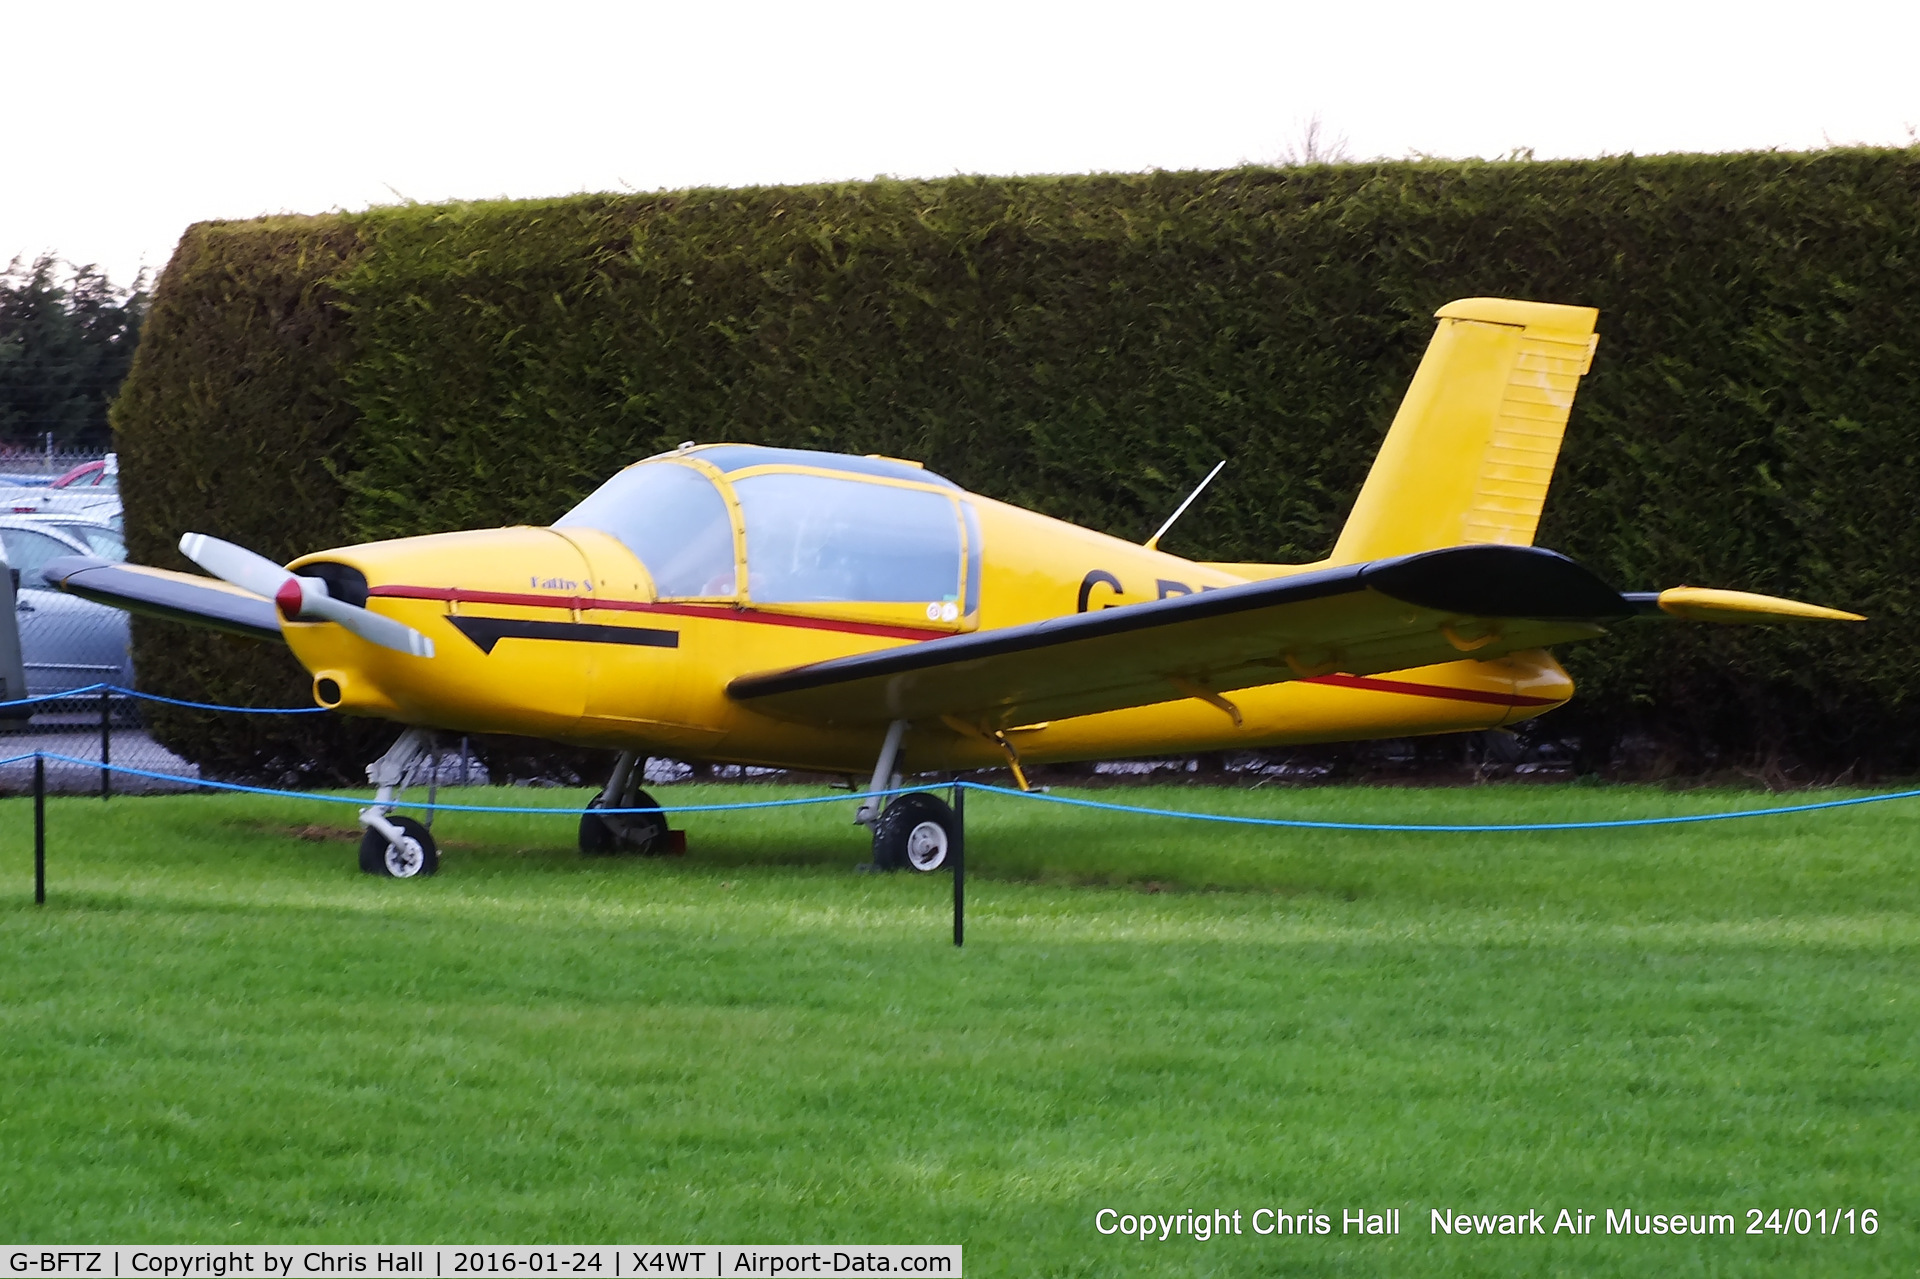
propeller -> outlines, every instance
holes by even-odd
[[[434,657],[434,642],[413,628],[367,609],[331,597],[324,581],[313,577],[298,576],[258,554],[237,545],[204,534],[188,533],[182,537],[178,546],[182,554],[214,576],[248,592],[274,601],[286,620],[322,620],[335,622],[362,639],[403,653],[428,658]]]

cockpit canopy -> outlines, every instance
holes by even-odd
[[[762,604],[912,604],[925,606],[926,619],[950,623],[975,611],[981,542],[972,510],[958,486],[909,462],[745,445],[713,445],[657,456],[624,469],[557,522],[554,527],[589,527],[616,537],[646,566],[660,599],[725,599]],[[737,577],[742,564],[747,572],[744,591]]]

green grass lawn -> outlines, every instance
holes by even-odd
[[[853,875],[865,847],[846,802],[808,810],[690,816],[686,859],[582,860],[568,818],[442,815],[443,873],[429,882],[382,882],[355,871],[350,809],[260,797],[51,800],[49,904],[31,905],[30,801],[0,801],[0,1236],[16,1241],[962,1242],[974,1275],[1910,1274],[1920,1262],[1920,1018],[1917,1014],[1920,801],[1684,828],[1514,836],[1253,830],[1089,813],[999,797],[970,797],[968,947],[950,946],[948,878]],[[1751,793],[1545,786],[1436,790],[1122,790],[1099,797],[1212,811],[1390,821],[1574,820],[1776,803]],[[1095,1232],[1100,1209],[1329,1212],[1332,1235],[1132,1241]],[[1536,1239],[1431,1236],[1431,1210],[1596,1214],[1594,1234]],[[1743,1233],[1749,1208],[1876,1209],[1876,1236]],[[1602,1235],[1605,1209],[1734,1215],[1742,1234],[1706,1238]],[[1343,1208],[1402,1209],[1404,1234],[1384,1240],[1337,1233]],[[579,803],[582,792],[467,791],[473,802]],[[770,787],[663,790],[673,804],[769,796]]]

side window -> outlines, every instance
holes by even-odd
[[[968,550],[967,554],[966,597],[961,610],[963,616],[971,615],[978,611],[983,557],[982,536],[976,511],[971,501],[963,499],[961,505],[965,523]]]
[[[20,571],[20,586],[24,589],[50,589],[44,574],[44,567],[53,560],[79,553],[65,544],[44,534],[25,529],[9,528],[0,531],[0,545],[4,545],[8,565]]]
[[[941,493],[818,476],[774,473],[751,476],[734,482],[747,532],[748,596],[763,603],[851,602],[908,602],[954,606],[947,620],[958,613],[961,559],[960,521],[953,501]]]
[[[735,593],[735,555],[732,523],[724,500],[708,477],[685,465],[658,463],[633,466],[619,473],[558,521],[554,527],[582,526],[606,532],[621,541],[647,568],[661,597],[732,597]]]

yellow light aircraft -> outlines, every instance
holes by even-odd
[[[396,746],[368,770],[378,796],[363,814],[362,869],[402,877],[434,871],[438,854],[426,829],[389,808],[434,731],[531,735],[621,752],[596,808],[655,810],[639,783],[647,754],[871,776],[857,819],[872,826],[875,865],[933,871],[947,860],[953,813],[931,794],[881,799],[900,774],[1012,764],[1093,759],[1488,729],[1531,718],[1568,700],[1573,684],[1546,648],[1602,635],[1604,625],[1641,616],[1724,622],[1860,620],[1849,613],[1759,595],[1688,587],[1624,595],[1565,557],[1531,545],[1575,392],[1596,348],[1594,309],[1496,299],[1450,303],[1330,557],[1305,565],[1194,562],[1108,536],[964,491],[914,462],[734,444],[688,445],[627,467],[553,525],[448,533],[320,551],[282,567],[237,546],[190,532],[180,549],[218,579],[75,557],[47,569],[66,591],[121,607],[285,642],[310,674],[319,705],[407,725]],[[659,850],[668,832],[658,811],[587,813],[579,831],[583,851]]]

